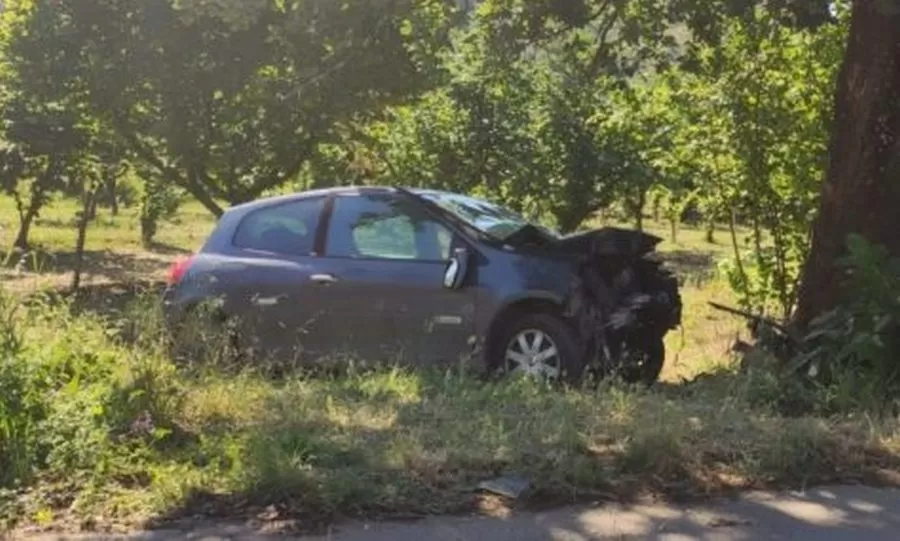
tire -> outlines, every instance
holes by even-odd
[[[638,361],[638,366],[626,366],[622,371],[622,379],[630,384],[640,383],[650,386],[657,381],[664,365],[665,357],[665,345],[662,337],[650,337],[624,344],[625,350],[622,355],[633,355],[631,362]]]
[[[541,379],[564,382],[571,385],[576,385],[580,383],[584,375],[586,364],[583,352],[574,329],[562,319],[549,313],[534,313],[517,317],[503,327],[497,336],[491,357],[491,369],[504,375],[508,375],[519,372]],[[548,342],[556,349],[557,357],[540,363],[556,367],[556,373],[541,369],[536,365],[531,365],[532,371],[520,368],[525,366],[507,357],[511,347],[527,356],[527,351],[521,349],[519,339],[524,335],[526,342],[531,341],[531,345],[535,345],[537,341],[536,332],[543,335],[543,348]],[[546,354],[547,349],[543,349],[541,355]]]

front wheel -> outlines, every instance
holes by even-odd
[[[584,356],[579,347],[574,329],[563,320],[551,314],[537,313],[517,318],[504,328],[498,337],[492,365],[504,374],[517,375],[552,381],[562,381],[572,384],[580,383],[585,367]]]

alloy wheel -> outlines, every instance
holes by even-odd
[[[551,337],[546,332],[536,329],[527,329],[519,332],[511,339],[506,348],[504,356],[506,371],[512,374],[520,374],[539,379],[558,379],[561,374],[561,359],[558,347]]]

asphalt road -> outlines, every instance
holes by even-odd
[[[290,541],[558,541],[629,540],[777,541],[790,540],[833,541],[900,541],[900,491],[857,487],[823,487],[800,493],[749,493],[737,499],[692,506],[648,505],[623,506],[613,505],[591,508],[572,508],[542,513],[517,515],[505,518],[437,518],[407,524],[346,524],[325,536],[292,538],[269,536],[241,527],[218,526],[186,532],[156,531],[126,537],[100,536],[65,537],[57,536],[30,537],[36,541],[59,541],[63,540],[96,541],[126,540],[131,541],[267,541],[276,539]]]

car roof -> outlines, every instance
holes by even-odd
[[[255,200],[230,207],[226,212],[229,214],[245,214],[257,209],[280,203],[286,203],[314,197],[326,197],[332,195],[374,193],[396,193],[404,189],[400,188],[381,186],[342,186],[311,190],[261,198]]]

